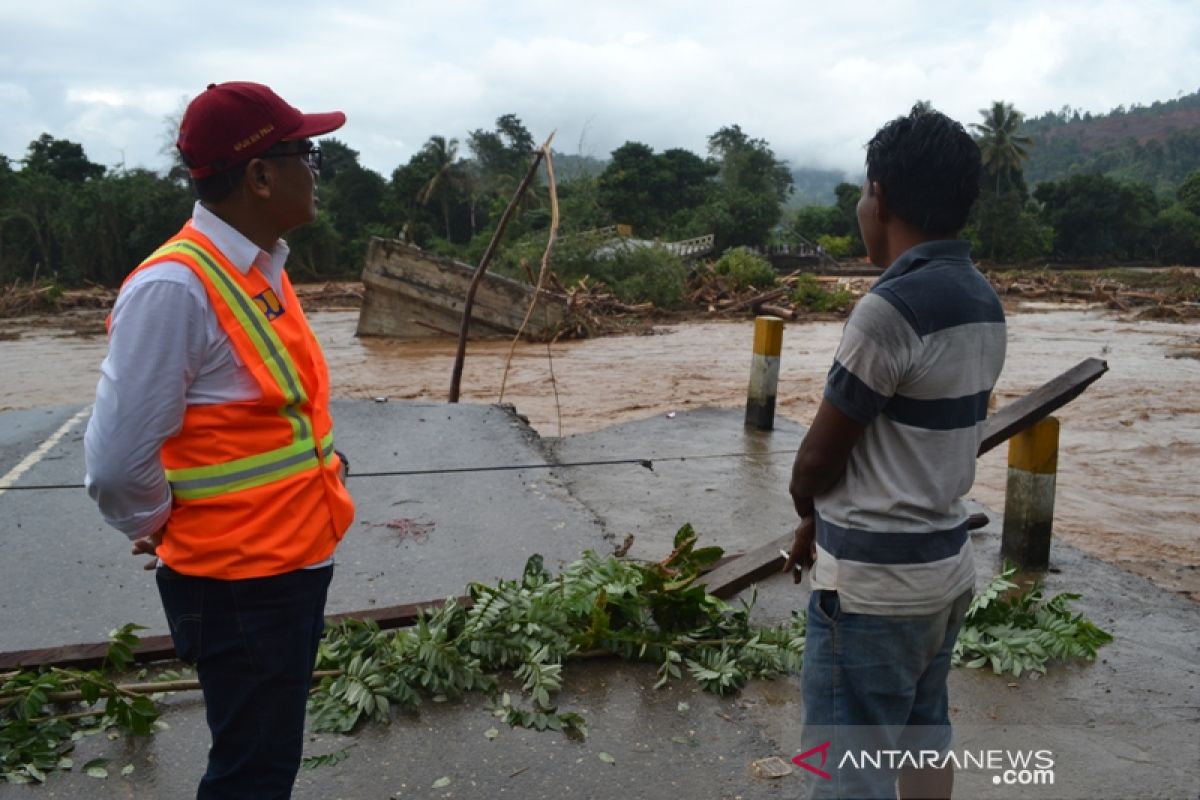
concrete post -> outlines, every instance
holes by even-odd
[[[745,426],[763,430],[772,430],[773,426],[783,333],[783,319],[773,316],[757,316],[755,322],[755,328],[752,363],[745,417]]]
[[[1026,430],[1011,437],[1009,449],[1009,461],[1001,551],[1002,557],[1011,560],[1024,570],[1044,570],[1048,568],[1054,506],[1060,422],[1054,417],[1047,417]]]

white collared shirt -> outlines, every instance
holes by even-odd
[[[161,529],[171,512],[171,495],[161,461],[162,444],[181,430],[186,407],[259,399],[261,392],[220,325],[200,279],[186,266],[177,262],[161,262],[138,273],[122,289],[113,308],[108,353],[102,364],[94,409],[85,434],[86,489],[97,504],[105,521],[135,540]],[[191,221],[244,275],[257,266],[283,303],[282,276],[289,249],[281,238],[268,254],[197,201]]]

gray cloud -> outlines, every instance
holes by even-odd
[[[556,148],[604,156],[628,139],[704,152],[706,137],[722,125],[737,123],[793,163],[858,171],[864,143],[881,123],[922,98],[966,123],[993,99],[1005,99],[1032,116],[1067,104],[1096,112],[1194,91],[1200,70],[1200,14],[1191,0],[1148,0],[1135,4],[1106,0],[1025,0],[993,5],[898,0],[867,5],[772,2],[617,2],[586,5],[535,2],[357,3],[351,11],[305,0],[285,5],[211,0],[189,17],[177,8],[135,0],[115,8],[80,2],[7,5],[0,11],[0,152],[17,159],[42,131],[81,142],[96,162],[163,167],[164,118],[209,82],[241,79],[263,81],[304,110],[344,109],[350,120],[339,136],[361,152],[365,164],[388,175],[433,133],[460,138],[509,111],[521,117],[539,141],[556,129]]]

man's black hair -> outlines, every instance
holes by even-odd
[[[224,170],[203,178],[193,178],[192,183],[199,199],[208,203],[220,202],[230,196],[241,183],[245,174],[248,161],[244,161]],[[275,155],[292,155],[295,151],[291,149],[293,143],[289,140],[284,140],[274,144],[257,157],[266,158]]]
[[[242,162],[227,170],[201,178],[193,178],[192,183],[198,198],[202,201],[208,203],[220,202],[230,196],[241,183],[245,174],[247,162]]]
[[[867,146],[867,179],[882,186],[887,210],[924,233],[936,236],[954,236],[964,227],[972,205],[979,194],[982,169],[980,152],[976,143],[960,124],[939,112],[917,105],[906,116],[896,118],[882,127]]]

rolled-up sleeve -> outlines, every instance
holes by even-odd
[[[95,500],[105,521],[132,539],[143,538],[164,526],[171,512],[171,495],[161,460],[162,443],[180,431],[186,409],[186,392],[202,365],[206,346],[205,307],[190,282],[186,267],[161,265],[162,278],[131,283],[122,292],[113,310],[108,354],[102,364],[94,409],[85,434],[86,489]]]

